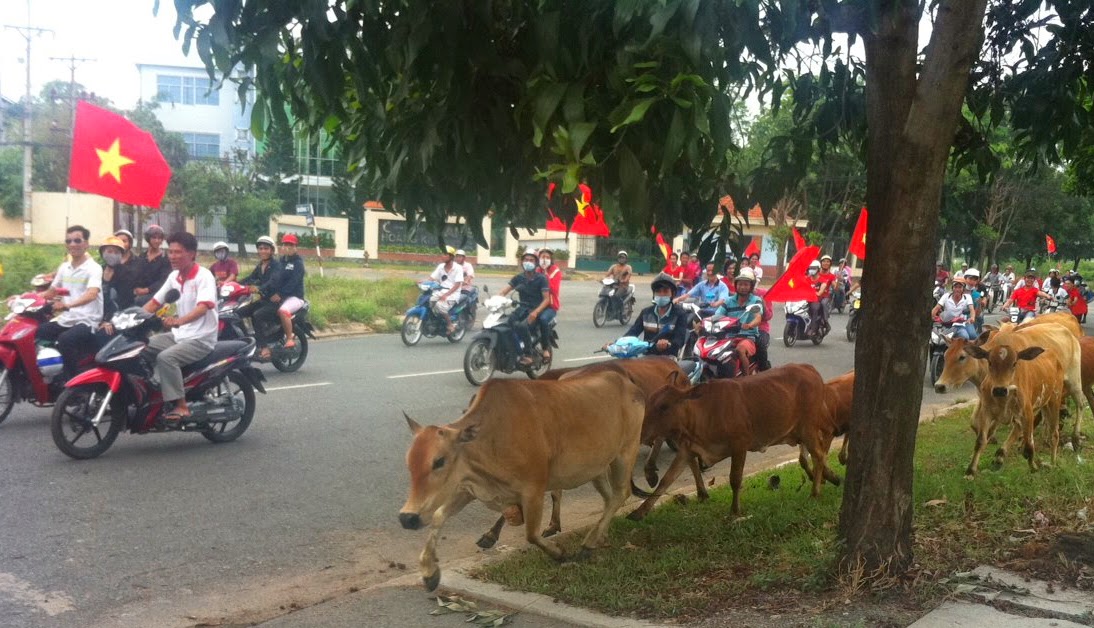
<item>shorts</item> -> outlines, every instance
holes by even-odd
[[[294,296],[290,296],[283,300],[279,306],[278,311],[291,315],[301,309],[305,304],[304,300]]]
[[[742,337],[738,339],[737,347],[743,350],[746,355],[751,356],[755,355],[756,351],[756,345],[754,340],[750,338]]]

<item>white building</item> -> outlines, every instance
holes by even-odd
[[[255,155],[255,140],[250,131],[250,121],[253,97],[248,98],[245,108],[241,108],[236,83],[226,80],[219,90],[210,91],[211,83],[205,68],[164,65],[137,64],[140,77],[140,101],[161,103],[154,113],[166,129],[182,134],[189,149],[191,159],[217,159],[231,154],[236,150],[245,150],[251,155]]]

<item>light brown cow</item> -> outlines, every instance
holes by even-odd
[[[1014,329],[1020,329],[1043,324],[1058,324],[1068,329],[1077,339],[1084,337],[1084,333],[1075,316],[1069,312],[1058,312],[1049,314],[1042,314],[1017,325],[1009,322],[1001,322],[998,328],[999,331],[1010,331]],[[985,325],[985,329],[992,330],[992,325]]]
[[[847,433],[850,427],[854,382],[854,372],[853,370],[825,382],[825,408],[827,420],[831,423],[831,428],[834,436],[844,436],[838,458],[841,464],[847,465],[848,445],[849,439]],[[799,463],[809,477],[813,477],[813,471],[808,461],[805,445],[799,445]],[[825,472],[825,479],[838,486],[840,482],[839,478],[826,467]]]
[[[826,455],[834,433],[826,420],[818,421],[817,407],[824,404],[825,394],[824,383],[814,366],[802,364],[791,364],[766,371],[750,377],[712,381],[692,387],[669,384],[655,393],[646,404],[646,421],[641,432],[644,443],[657,436],[673,440],[677,447],[677,455],[652,494],[628,517],[636,520],[644,517],[688,464],[696,474],[699,460],[710,465],[729,457],[731,461],[730,483],[733,491],[732,514],[740,514],[739,494],[747,451],[764,451],[767,447],[780,444],[795,445],[804,444],[813,460],[813,494],[818,496],[826,467]]]
[[[540,377],[540,381],[579,377],[598,372],[607,371],[618,372],[626,376],[641,389],[646,398],[667,383],[674,372],[685,376],[674,359],[661,356],[650,356],[639,359],[613,360],[580,367],[557,369],[552,369]],[[560,508],[561,504],[561,491],[553,491],[550,523],[541,534],[546,538],[561,532]],[[480,547],[486,549],[493,547],[499,539],[501,531],[507,520],[506,515],[502,515],[496,522],[476,543]],[[654,444],[646,464],[648,478],[652,466],[655,479],[650,482],[651,486],[656,484],[656,460],[660,446],[660,441]],[[701,475],[695,482],[702,484]]]
[[[1010,446],[1021,436],[1023,443],[1023,454],[1033,472],[1038,468],[1033,441],[1034,415],[1040,413],[1045,420],[1052,459],[1055,463],[1059,436],[1059,412],[1062,400],[1063,367],[1053,356],[1040,347],[1017,348],[1004,340],[990,349],[970,345],[964,349],[971,357],[987,363],[987,371],[978,389],[979,403],[973,414],[973,428],[977,435],[973,457],[966,471],[966,477],[973,477],[977,472],[981,452],[999,425],[1008,423],[1012,425],[1011,433],[1002,447],[997,451],[995,465],[1000,466]],[[1002,333],[1001,336],[1013,337],[1019,335]]]
[[[480,389],[470,407],[456,423],[424,427],[406,417],[414,437],[406,457],[411,482],[408,499],[399,513],[400,524],[407,529],[431,528],[419,562],[426,589],[433,591],[441,578],[435,549],[442,524],[476,498],[493,510],[514,513],[514,523],[523,517],[526,539],[557,560],[563,559],[562,550],[539,534],[545,492],[574,488],[591,482],[605,501],[602,516],[582,542],[582,555],[602,542],[613,514],[625,503],[639,444],[645,400],[640,389],[617,372],[599,372],[586,377],[557,381],[491,380]]]

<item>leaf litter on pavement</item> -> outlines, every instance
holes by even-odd
[[[429,615],[443,615],[453,613],[467,613],[466,623],[471,623],[482,626],[501,626],[506,624],[518,613],[492,609],[479,609],[478,604],[473,601],[465,599],[457,595],[439,595],[435,598],[439,608],[430,611]]]

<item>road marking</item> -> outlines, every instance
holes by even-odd
[[[576,362],[580,361],[601,360],[607,359],[611,356],[591,356],[587,357],[576,358],[566,359],[562,362]]]
[[[17,602],[25,605],[34,607],[50,616],[55,616],[61,613],[75,610],[74,602],[71,597],[60,591],[42,591],[35,588],[28,582],[24,581],[9,573],[0,573],[0,593]]]
[[[444,374],[461,373],[464,369],[456,369],[450,370],[429,372],[405,374],[387,376],[387,379],[396,379]]]
[[[331,385],[331,382],[321,382],[317,383],[306,384],[285,386],[278,387],[266,388],[266,392],[275,391],[295,389],[324,386]]]

